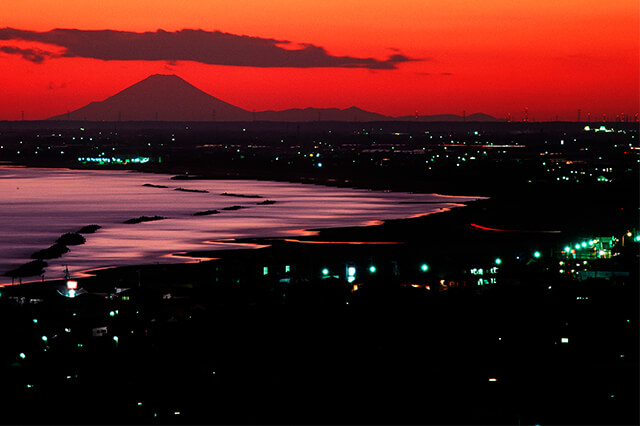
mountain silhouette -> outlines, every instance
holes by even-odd
[[[280,111],[264,111],[255,113],[256,120],[263,121],[277,121],[298,122],[321,121],[348,121],[352,122],[365,121],[386,121],[392,118],[376,113],[366,111],[356,107],[351,107],[346,109],[328,108],[309,108],[301,109],[297,108]]]
[[[487,114],[481,113],[474,113],[464,117],[459,115],[451,114],[427,115],[421,115],[416,118],[415,116],[408,116],[398,117],[397,120],[408,121],[431,122],[464,122],[462,121],[471,122],[493,122],[504,121]]]
[[[220,121],[272,121],[289,122],[338,121],[357,122],[398,120],[405,121],[463,121],[463,117],[456,115],[450,115],[391,117],[353,107],[345,109],[329,108],[319,108],[291,109],[280,111],[271,111],[251,112],[218,99],[202,91],[176,75],[155,74],[137,83],[102,101],[94,102],[71,112],[49,118],[49,120],[124,121],[173,121],[177,122]],[[486,114],[478,113],[467,116],[465,121],[501,121]]]
[[[166,75],[156,74],[149,77],[100,102],[93,102],[77,110],[51,118],[53,120],[123,121],[249,121],[253,118],[250,112],[220,100],[200,90],[176,75]]]

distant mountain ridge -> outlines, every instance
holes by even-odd
[[[49,120],[120,121],[174,121],[178,122],[249,121],[305,122],[320,121],[338,121],[357,122],[382,121],[465,121],[462,116],[454,115],[415,116],[393,117],[363,110],[354,106],[345,109],[331,108],[297,108],[280,111],[271,111],[251,112],[223,101],[208,94],[175,75],[154,74],[102,101],[93,102],[76,110],[49,118]],[[466,116],[466,121],[501,121],[487,114],[477,113]]]

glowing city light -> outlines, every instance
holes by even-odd
[[[329,270],[327,268],[323,268],[325,269],[322,269],[322,274],[323,276],[327,276],[329,274]],[[349,275],[351,275],[350,272]],[[354,273],[355,275],[355,272]]]
[[[373,265],[371,265],[369,269],[370,273],[372,273],[372,274],[376,272],[376,267]]]
[[[426,264],[422,264],[421,266],[421,270],[424,272],[427,272],[429,268],[430,267]]]
[[[537,252],[534,252],[534,256],[535,258],[539,258],[541,257],[541,253],[539,251],[535,251]]]
[[[503,262],[502,261],[500,258],[496,258],[495,260],[495,264],[498,265],[499,265]]]
[[[348,283],[351,283],[356,280],[355,279],[356,272],[356,268],[352,266],[349,266],[347,269],[347,279]]]

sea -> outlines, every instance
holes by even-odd
[[[108,170],[78,170],[0,165],[0,285],[11,284],[12,278],[3,275],[30,260],[33,253],[51,246],[63,233],[76,232],[86,225],[98,225],[102,227],[93,234],[85,234],[86,244],[69,246],[70,251],[59,258],[46,260],[44,279],[59,279],[65,277],[65,267],[74,276],[81,276],[92,270],[120,266],[159,263],[181,263],[195,260],[177,254],[194,251],[257,247],[233,240],[245,238],[260,238],[311,235],[319,229],[379,224],[386,220],[415,217],[448,210],[481,197],[469,197],[343,188],[309,184],[255,180],[176,180],[170,175]],[[160,220],[128,224],[123,222],[144,216],[165,218]],[[23,282],[41,280],[40,276],[23,278]],[[194,213],[216,210],[216,214],[194,215]]]

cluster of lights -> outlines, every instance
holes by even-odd
[[[355,281],[356,275],[356,271],[357,271],[355,266],[347,266],[346,272],[347,282],[351,283]],[[429,265],[423,262],[420,266],[420,271],[425,272],[429,271]],[[368,270],[370,274],[375,274],[377,271],[377,267],[373,264],[369,266]],[[330,272],[328,268],[323,268],[321,271],[322,276],[326,278],[329,276]]]
[[[78,162],[85,163],[96,163],[101,165],[106,164],[128,164],[132,163],[137,164],[144,164],[149,162],[151,158],[147,157],[119,158],[118,157],[78,157]]]

